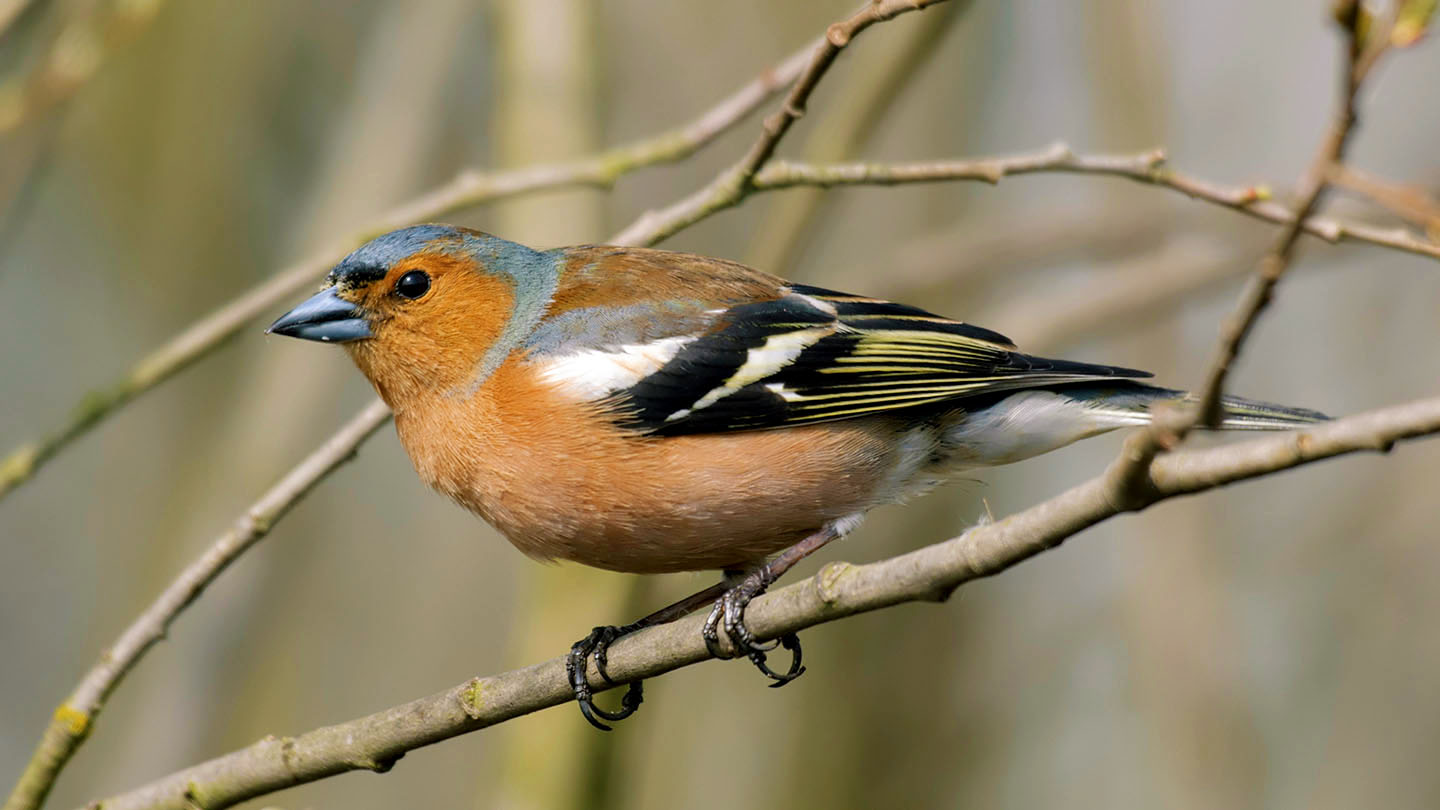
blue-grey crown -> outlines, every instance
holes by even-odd
[[[395,263],[421,252],[468,256],[492,272],[511,276],[521,289],[537,285],[547,287],[553,284],[554,256],[478,231],[441,224],[422,224],[399,229],[375,238],[354,251],[332,269],[327,278],[327,284],[355,285],[368,283],[383,278]]]

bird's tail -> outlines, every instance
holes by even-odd
[[[1149,424],[1151,417],[1150,406],[1159,403],[1194,403],[1199,400],[1195,395],[1182,391],[1151,386],[1139,383],[1126,383],[1118,385],[1084,385],[1065,390],[1065,395],[1083,403],[1097,415],[1117,426]],[[1330,420],[1328,416],[1320,412],[1230,396],[1222,398],[1223,416],[1220,428],[1230,430],[1288,430]]]

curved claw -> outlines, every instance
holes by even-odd
[[[763,577],[756,576],[727,591],[714,605],[702,629],[702,636],[710,653],[717,658],[728,658],[733,656],[719,647],[718,630],[722,622],[727,636],[739,655],[747,656],[761,673],[772,680],[772,687],[782,686],[803,674],[802,653],[798,635],[787,634],[767,643],[759,643],[744,622],[744,611],[749,602],[765,589],[766,582]],[[767,653],[782,647],[792,653],[792,660],[786,672],[778,672],[767,664]]]
[[[616,722],[627,718],[635,713],[643,701],[643,681],[632,681],[621,701],[621,708],[617,711],[607,711],[595,705],[593,700],[594,694],[589,684],[586,671],[586,659],[593,655],[600,674],[607,684],[615,684],[606,671],[607,659],[606,653],[610,644],[625,633],[622,629],[614,626],[595,627],[588,636],[572,645],[565,661],[567,675],[572,691],[584,717],[592,726],[604,731],[613,730],[600,719]]]
[[[605,710],[595,705],[592,698],[587,696],[583,701],[577,697],[582,714],[589,723],[596,728],[603,731],[610,731],[614,729],[599,720],[615,722],[626,719],[635,713],[643,701],[643,681],[635,681],[630,683],[626,693],[622,698],[620,710],[613,712]]]
[[[791,665],[786,673],[777,673],[768,666],[764,652],[753,653],[749,656],[753,664],[767,677],[771,678],[774,682],[768,685],[772,688],[777,688],[785,685],[797,678],[805,672],[805,668],[802,663],[802,650],[797,634],[790,633],[778,638],[779,645],[792,653]]]

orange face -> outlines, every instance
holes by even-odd
[[[513,307],[515,292],[508,278],[486,272],[467,259],[439,253],[427,253],[396,263],[382,278],[366,283],[347,284],[343,279],[336,282],[336,296],[355,305],[369,325],[370,338],[344,343],[347,351],[384,399],[393,407],[413,397],[438,394],[456,395],[472,384],[499,339]]]
[[[276,321],[268,331],[305,339],[342,344],[387,403],[397,409],[421,396],[456,396],[472,390],[502,361],[509,348],[500,344],[515,307],[515,285],[510,275],[493,273],[466,254],[443,250],[423,250],[396,260],[387,267],[367,263],[346,267],[332,273],[330,285]]]

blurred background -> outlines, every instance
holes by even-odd
[[[409,754],[388,775],[350,774],[256,801],[250,807],[794,807],[1440,807],[1440,564],[1435,443],[1326,463],[1115,519],[1000,577],[963,587],[946,606],[907,606],[806,631],[807,677],[774,691],[745,663],[707,663],[649,682],[645,708],[611,734],[593,733],[569,705]],[[581,156],[685,122],[846,15],[855,0],[646,3],[641,0],[254,0],[249,3],[44,0],[0,5],[18,13],[0,46],[0,300],[0,453],[55,427],[76,402],[204,312],[467,167],[508,167]],[[597,623],[622,623],[711,582],[709,575],[640,578],[530,562],[470,515],[422,487],[388,427],[194,604],[116,693],[51,798],[61,808],[122,790],[259,739],[349,719],[486,674],[557,655]],[[1306,165],[1332,110],[1339,44],[1323,2],[954,1],[867,31],[825,79],[780,154],[821,160],[973,157],[1035,149],[1062,138],[1079,152],[1134,152],[1163,144],[1177,167],[1218,183],[1270,183],[1282,194]],[[1165,190],[1114,179],[1040,175],[1001,182],[762,194],[665,242],[666,247],[732,258],[805,282],[910,301],[999,330],[1033,351],[1148,369],[1175,386],[1199,381],[1217,326],[1274,228]],[[262,335],[262,318],[216,353],[101,425],[0,505],[0,785],[9,790],[56,705],[132,617],[263,490],[369,400],[370,390],[339,351]],[[1234,392],[1341,414],[1435,394],[1440,383],[1440,264],[1410,254],[1308,241],[1232,379]],[[811,561],[879,559],[957,534],[987,513],[1010,514],[1091,476],[1115,455],[1114,435],[959,483],[906,507],[877,510],[859,533]],[[613,190],[552,193],[468,211],[450,220],[542,247],[597,240],[703,184],[754,140],[759,120],[746,123],[687,163],[625,176]],[[1350,164],[1386,178],[1436,188],[1440,48],[1430,41],[1386,61],[1368,90]],[[1336,194],[1329,212],[1359,221],[1396,221],[1361,198]],[[15,80],[53,71],[34,108],[16,107]]]

